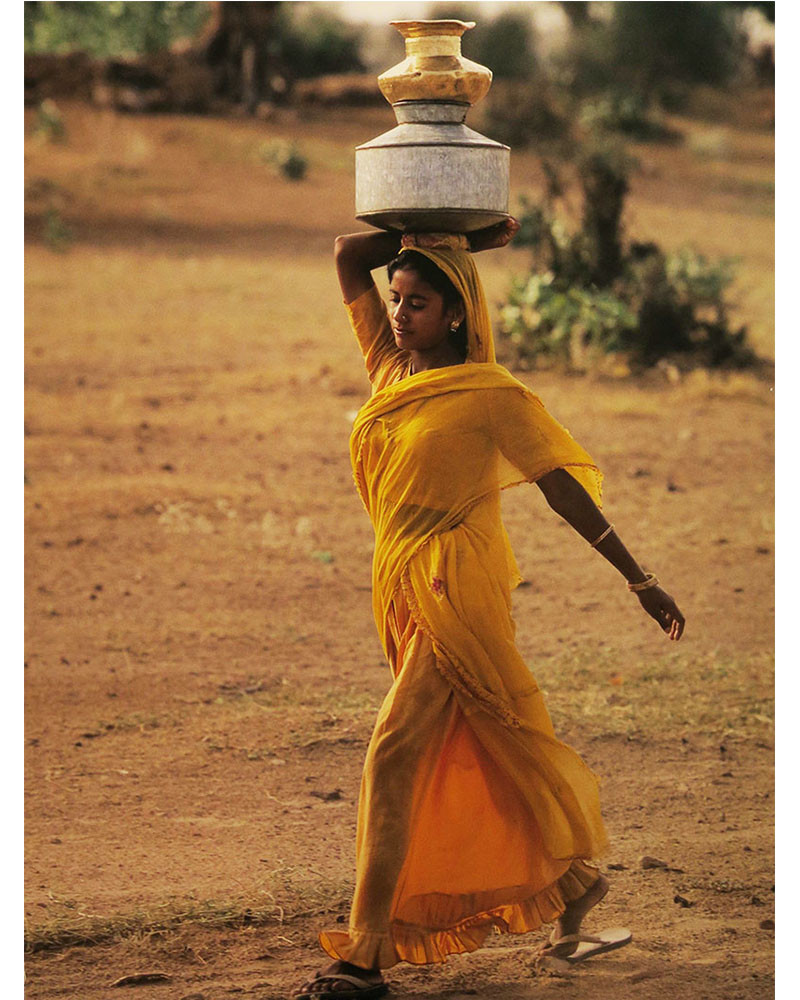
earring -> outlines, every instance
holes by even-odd
[[[450,331],[454,333],[459,329],[460,323],[458,322],[453,322],[450,326]]]

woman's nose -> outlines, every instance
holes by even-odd
[[[393,312],[393,317],[397,320],[403,316],[404,310],[401,302],[398,301],[395,305]]]

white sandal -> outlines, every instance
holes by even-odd
[[[632,942],[632,932],[626,928],[612,928],[593,935],[578,933],[556,938],[553,932],[548,943],[542,950],[539,956],[540,961],[551,959],[555,961],[576,964],[594,956],[620,948]],[[566,954],[557,954],[556,949],[569,945],[576,945]]]

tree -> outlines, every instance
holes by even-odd
[[[270,79],[274,76],[274,47],[270,44],[275,34],[280,5],[276,2],[213,2],[212,17],[202,37],[195,46],[197,53],[213,70],[215,79],[214,88],[217,96],[241,103],[251,115],[269,90]]]
[[[113,83],[124,83],[129,88],[162,93],[159,108],[169,98],[166,83],[178,68],[204,74],[206,82],[203,105],[212,97],[239,104],[252,114],[263,99],[277,100],[288,94],[295,79],[363,68],[359,56],[360,32],[325,10],[306,11],[301,4],[270,2],[87,2],[29,2],[24,5],[25,52],[52,53],[81,52],[95,58],[112,60],[107,69]],[[189,41],[176,50],[175,41]]]
[[[560,5],[569,20],[572,27],[580,29],[590,21],[590,4],[584,0],[580,2],[577,0],[567,0],[567,2],[561,2]]]
[[[654,95],[663,83],[695,83],[724,84],[732,76],[742,52],[742,40],[737,26],[738,12],[730,4],[714,2],[654,2],[642,3],[618,2],[613,5],[613,13],[609,27],[613,60],[627,78],[646,96]]]
[[[211,4],[195,2],[83,2],[79,0],[44,2],[33,1],[24,3],[24,39],[26,51],[45,52],[82,51],[98,59],[136,54],[150,54],[167,49],[176,39],[195,35],[208,18]]]

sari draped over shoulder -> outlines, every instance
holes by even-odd
[[[374,389],[356,418],[350,442],[355,484],[376,532],[372,577],[374,618],[394,677],[367,754],[359,807],[356,892],[348,931],[324,931],[319,938],[328,954],[364,966],[443,961],[448,954],[477,948],[493,926],[518,932],[532,930],[561,913],[568,901],[581,895],[598,875],[581,860],[598,856],[606,845],[595,776],[574,751],[556,738],[541,692],[515,646],[510,592],[521,580],[500,515],[500,491],[565,468],[600,505],[601,475],[590,456],[546,410],[539,398],[495,361],[488,313],[472,257],[462,250],[425,251],[454,282],[466,304],[469,349],[467,363],[409,375],[408,355],[395,346],[385,307],[374,287],[348,307]]]

